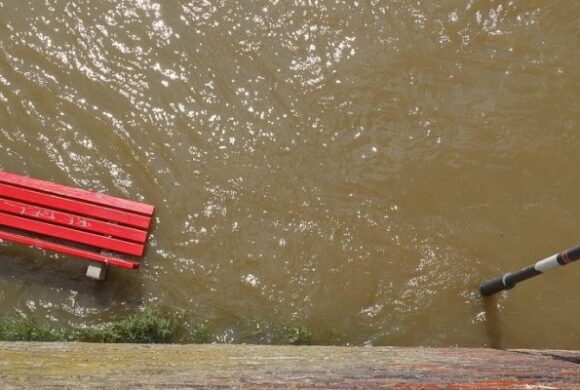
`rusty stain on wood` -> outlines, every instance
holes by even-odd
[[[580,389],[580,352],[552,350],[506,350],[455,348],[338,347],[310,346],[304,347],[282,346],[217,345],[152,345],[65,343],[0,343],[0,381],[3,389],[41,388],[172,388],[255,388],[260,389],[283,388],[305,389],[320,388],[346,389],[359,388],[438,389]]]

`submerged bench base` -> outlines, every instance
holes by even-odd
[[[86,276],[92,279],[96,280],[101,281],[105,280],[108,268],[108,265],[101,263],[91,263],[87,268]]]

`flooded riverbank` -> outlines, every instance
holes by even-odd
[[[217,342],[270,342],[270,330],[290,324],[309,328],[317,341],[345,344],[580,348],[580,334],[573,332],[580,317],[574,299],[580,267],[572,265],[529,282],[486,305],[476,292],[480,281],[517,268],[578,243],[580,206],[576,200],[579,135],[580,58],[577,54],[580,8],[577,1],[462,1],[424,2],[378,1],[154,1],[148,0],[47,2],[0,0],[0,169],[156,204],[157,214],[148,251],[138,272],[114,270],[103,284],[85,279],[83,263],[10,244],[0,244],[0,312],[59,324],[96,325],[152,304],[190,312],[215,330]]]

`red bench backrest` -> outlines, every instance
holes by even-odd
[[[127,266],[112,259],[104,258],[96,252],[86,251],[76,245],[68,245],[66,241],[89,246],[98,250],[102,249],[132,256],[143,256],[146,241],[154,210],[152,205],[132,201],[5,172],[0,172],[0,225],[10,228],[10,231],[0,231],[0,238],[6,239],[108,263],[126,268],[136,268],[135,263]],[[44,239],[59,239],[58,243]],[[36,235],[32,239],[28,233],[32,233]]]

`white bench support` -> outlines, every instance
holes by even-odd
[[[109,267],[107,264],[95,262],[91,262],[88,267],[87,269],[86,276],[93,279],[101,281],[105,280],[107,271]]]

